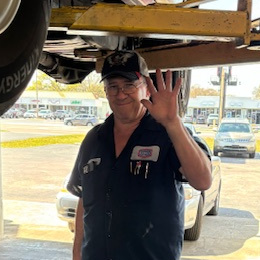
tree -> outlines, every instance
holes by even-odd
[[[219,91],[216,90],[211,88],[203,88],[198,85],[195,85],[191,87],[190,96],[190,98],[196,98],[198,96],[219,96]]]
[[[72,84],[64,84],[56,82],[55,79],[54,79],[50,77],[46,74],[38,70],[37,71],[32,80],[29,84],[27,88],[27,90],[34,90],[38,89],[40,91],[56,91],[62,94],[62,92],[92,92],[96,98],[105,97],[104,87],[102,82],[100,82],[101,78],[100,75],[95,72],[90,73],[85,79],[82,83]]]
[[[253,98],[258,99],[260,99],[260,84],[259,86],[254,88],[252,94]]]
[[[39,70],[38,69],[35,73],[33,78],[27,87],[27,90],[34,90],[38,89],[40,91],[54,91],[61,92],[66,90],[66,86],[67,85],[56,82],[55,79],[54,79],[50,77],[46,74]]]
[[[96,98],[103,97],[103,98],[106,97],[104,89],[104,85],[103,82],[99,82],[101,81],[101,76],[95,72],[93,72],[89,74],[82,83],[82,84],[87,92],[92,92]]]

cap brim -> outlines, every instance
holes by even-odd
[[[109,78],[116,77],[123,77],[129,80],[134,81],[138,79],[139,79],[139,78],[135,72],[128,72],[118,71],[114,71],[112,72],[107,74],[102,77],[101,81],[102,81]]]

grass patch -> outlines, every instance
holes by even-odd
[[[34,138],[30,138],[23,140],[18,140],[3,142],[1,143],[1,147],[6,148],[22,148],[35,147],[48,145],[57,144],[70,144],[81,143],[85,136],[84,134],[77,134],[73,135],[69,135],[55,136],[42,137]]]
[[[205,141],[208,145],[211,150],[213,151],[214,139],[209,137],[203,137],[203,141],[204,139]]]

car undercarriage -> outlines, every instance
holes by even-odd
[[[195,67],[256,62],[260,62],[260,19],[251,20],[252,0],[238,0],[237,11],[224,11],[200,9],[200,5],[214,0],[134,0],[112,1],[66,0],[45,0],[37,4],[32,0],[25,1],[13,0],[14,5],[19,6],[17,13],[7,29],[0,30],[1,55],[0,68],[0,110],[1,114],[9,108],[19,97],[27,85],[32,75],[31,67],[38,68],[59,82],[67,84],[80,82],[95,69],[99,73],[105,56],[115,50],[127,49],[139,52],[146,59],[152,78],[156,68],[173,70],[175,81],[179,76],[184,78],[179,101],[181,116],[185,113],[188,102],[190,78],[190,69]],[[35,41],[30,48],[28,43]],[[30,6],[34,6],[34,10],[29,10]],[[14,44],[10,43],[11,39]]]

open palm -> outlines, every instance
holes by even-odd
[[[164,81],[161,70],[156,70],[157,91],[151,79],[146,77],[147,86],[149,91],[151,95],[151,101],[146,100],[142,100],[143,105],[147,108],[152,116],[160,123],[166,127],[168,124],[172,124],[176,119],[179,119],[178,108],[178,95],[180,90],[181,84],[181,78],[178,79],[174,87],[172,87],[172,73],[169,69],[166,73],[166,77]]]

